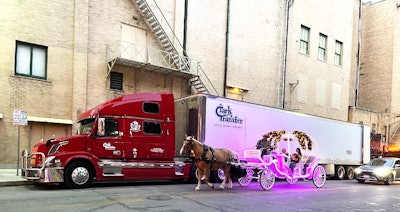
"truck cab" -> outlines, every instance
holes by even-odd
[[[183,179],[188,177],[190,165],[175,159],[175,122],[174,101],[172,93],[141,93],[121,96],[103,103],[85,112],[78,116],[78,134],[68,137],[51,139],[45,142],[41,142],[34,146],[31,152],[23,151],[22,177],[30,180],[45,183],[63,183],[72,188],[80,188],[89,187],[92,181],[151,179]]]

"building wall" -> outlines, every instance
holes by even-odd
[[[287,109],[297,110],[301,112],[342,120],[347,120],[348,115],[349,97],[351,73],[352,58],[353,14],[354,2],[345,0],[320,2],[309,0],[304,0],[300,1],[295,1],[291,7],[290,12],[288,47],[286,97]],[[300,43],[301,25],[310,28],[309,54],[307,55],[300,53]],[[319,60],[318,56],[319,33],[325,34],[328,38],[327,47],[327,61]],[[336,39],[343,43],[342,65],[339,66],[334,64],[335,44]]]
[[[3,148],[0,149],[0,164],[16,164],[18,152],[18,127],[13,125],[13,109],[25,110],[28,115],[28,120],[33,118],[38,121],[35,127],[30,120],[28,126],[20,126],[20,149],[29,149],[38,142],[38,138],[55,134],[60,137],[71,133],[71,125],[73,101],[73,94],[74,79],[71,73],[72,69],[74,53],[72,49],[74,42],[74,1],[1,1],[2,9],[0,16],[0,64],[0,96],[1,100],[0,107],[0,113],[4,115],[0,122],[0,142]],[[16,41],[20,41],[48,47],[47,70],[47,79],[44,80],[15,76],[15,63]],[[42,124],[42,121],[47,118],[51,118],[53,123]],[[50,133],[47,129],[52,129]]]
[[[27,127],[21,127],[21,149],[29,149],[41,139],[47,140],[53,133],[58,137],[72,134],[75,130],[73,123],[79,114],[106,100],[127,93],[168,91],[174,93],[176,98],[187,96],[190,92],[187,79],[174,73],[161,74],[127,66],[115,65],[111,70],[107,68],[111,51],[121,39],[122,25],[145,31],[145,45],[151,48],[161,49],[159,42],[146,24],[134,1],[127,0],[115,1],[84,0],[66,1],[47,0],[43,1],[12,1],[0,0],[4,12],[0,13],[0,28],[5,30],[0,31],[0,76],[0,97],[4,100],[0,105],[0,141],[6,148],[0,150],[0,164],[15,164],[17,159],[17,127],[12,124],[12,108],[27,110],[29,122]],[[317,2],[310,0],[295,0],[290,8],[287,63],[285,68],[285,42],[287,5],[285,1],[271,0],[230,1],[229,26],[227,26],[228,8],[228,1],[198,0],[188,0],[186,41],[188,56],[194,60],[201,61],[201,65],[220,95],[224,93],[226,79],[226,86],[238,86],[244,91],[237,98],[254,103],[276,107],[282,107],[282,99],[286,109],[341,120],[347,120],[351,86],[352,46],[354,1],[343,0]],[[15,44],[16,40],[47,46],[48,54],[47,81],[14,76]],[[183,42],[184,32],[184,0],[156,0],[177,36]],[[299,54],[300,25],[305,25],[311,29],[310,46],[310,55]],[[321,61],[317,59],[319,32],[328,36],[328,61]],[[334,40],[344,42],[343,66],[333,66]],[[110,71],[123,73],[123,90],[110,89]],[[285,76],[285,98],[282,97],[283,81]]]
[[[398,40],[395,36],[394,32],[396,19],[398,20],[398,10],[395,0],[386,0],[376,3],[368,3],[363,5],[362,20],[363,20],[362,37],[362,55],[361,66],[359,106],[386,113],[395,112],[393,107],[392,102],[397,105],[394,95],[398,96],[397,87],[398,75],[395,71],[394,62],[394,49],[398,49],[394,44],[395,39]]]

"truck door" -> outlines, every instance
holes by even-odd
[[[174,151],[175,146],[172,135],[168,135],[172,133],[170,127],[174,124],[165,122],[158,120],[142,120],[136,119],[134,120],[127,120],[131,122],[126,124],[131,127],[130,128],[129,134],[125,144],[127,152],[125,154],[127,158],[135,160],[147,160],[151,161],[168,160],[173,160],[175,152]]]
[[[87,145],[89,152],[102,159],[119,159],[123,157],[123,142],[121,141],[119,127],[118,119],[104,118],[98,118],[97,120],[95,132],[89,137]]]

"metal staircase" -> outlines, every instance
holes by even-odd
[[[204,93],[211,94],[200,77],[199,72],[200,71],[202,76],[203,76],[208,80],[208,84],[212,87],[216,95],[219,95],[217,91],[210,81],[201,67],[198,63],[196,67],[192,67],[191,64],[190,58],[186,56],[182,56],[181,54],[186,54],[180,42],[173,31],[158,5],[154,0],[152,1],[153,9],[149,5],[147,0],[135,0],[136,3],[144,18],[146,22],[158,39],[164,50],[172,54],[171,62],[176,65],[178,70],[182,72],[190,74],[191,78],[189,80],[190,85],[199,93]],[[197,67],[197,74],[191,72],[191,70]]]

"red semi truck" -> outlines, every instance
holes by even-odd
[[[39,143],[32,148],[31,152],[23,151],[22,177],[40,183],[65,183],[68,187],[75,188],[89,187],[92,181],[147,180],[169,179],[196,180],[195,168],[192,157],[180,157],[179,152],[186,135],[192,135],[202,142],[214,148],[226,148],[237,153],[242,159],[244,150],[254,149],[257,142],[265,132],[285,130],[289,134],[296,130],[305,132],[318,141],[321,160],[320,164],[325,168],[327,175],[335,176],[339,179],[353,179],[354,175],[353,168],[370,161],[370,128],[367,126],[313,116],[221,97],[202,94],[198,94],[174,100],[172,93],[141,93],[125,95],[105,102],[85,112],[78,117],[79,130],[77,134],[69,137],[53,139]],[[220,181],[223,177],[223,171],[216,171],[211,173],[211,181]]]
[[[190,179],[192,163],[183,161],[176,157],[175,132],[175,122],[174,99],[172,93],[144,93],[126,95],[107,101],[78,116],[79,129],[76,135],[68,137],[52,139],[36,144],[32,149],[31,153],[23,151],[22,177],[40,183],[63,183],[71,188],[82,188],[89,187],[92,181],[109,181],[147,179]]]

